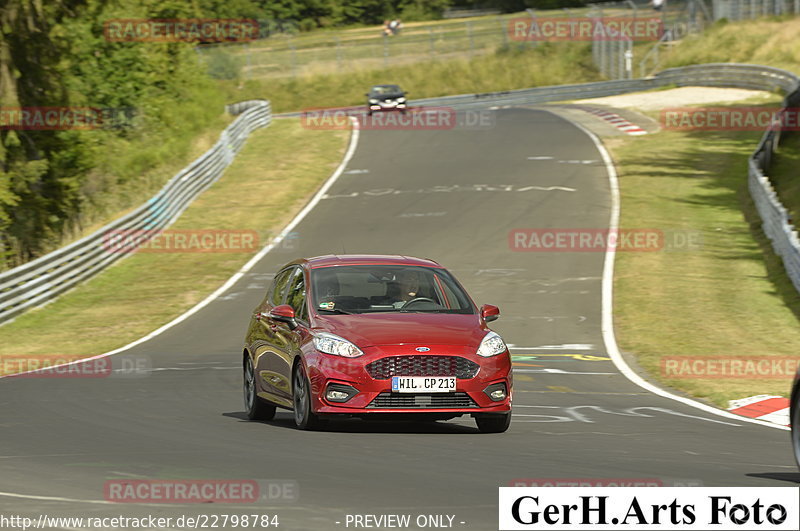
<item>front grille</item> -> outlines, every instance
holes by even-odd
[[[372,409],[431,409],[464,408],[477,408],[478,406],[467,393],[460,392],[418,394],[408,394],[384,392],[379,395],[366,407]]]
[[[476,376],[480,368],[478,364],[462,357],[454,356],[410,355],[408,356],[397,356],[381,358],[365,366],[372,379],[383,380],[388,379],[394,376],[455,376],[460,379],[469,379]]]

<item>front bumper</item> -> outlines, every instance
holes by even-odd
[[[386,111],[401,110],[401,111],[406,109],[406,103],[390,102],[380,102],[377,104],[368,104],[369,111]]]
[[[507,352],[490,358],[483,358],[472,352],[467,352],[463,347],[447,345],[431,346],[431,353],[421,355],[414,351],[414,345],[398,345],[387,347],[374,347],[363,349],[365,354],[358,358],[345,358],[324,354],[314,351],[306,354],[307,372],[311,381],[313,411],[318,414],[345,414],[362,416],[377,413],[444,413],[457,415],[466,414],[503,413],[511,411],[512,391],[511,361]],[[372,378],[366,367],[374,361],[389,357],[417,356],[422,357],[457,357],[466,359],[479,365],[477,372],[472,378],[462,377],[457,378],[455,391],[446,393],[393,393],[391,387],[391,377]],[[354,390],[346,402],[334,402],[327,399],[325,394],[331,384],[338,386],[347,386]],[[485,390],[495,384],[505,384],[506,397],[500,401],[492,400]],[[453,376],[456,374],[396,374],[400,376]]]

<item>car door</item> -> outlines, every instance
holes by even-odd
[[[308,335],[308,319],[306,303],[307,285],[305,273],[303,267],[297,267],[293,274],[288,286],[285,304],[291,305],[294,310],[296,322],[297,326],[293,329],[286,323],[280,323],[279,329],[284,338],[286,351],[290,356],[290,361],[286,368],[287,372],[284,376],[291,381],[291,369],[293,365],[294,357],[300,354],[300,347]]]
[[[255,310],[249,347],[255,359],[255,365],[256,373],[262,392],[269,396],[263,397],[282,405],[291,407],[291,381],[289,373],[291,368],[292,359],[291,350],[287,336],[285,324],[270,318],[268,313],[271,309],[284,303],[291,280],[299,268],[295,265],[280,271],[276,276],[266,298],[259,307]]]

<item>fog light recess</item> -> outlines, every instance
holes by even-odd
[[[326,389],[325,396],[326,400],[330,402],[341,403],[346,402],[358,393],[358,390],[349,385],[334,383],[329,383]]]
[[[506,384],[502,382],[492,384],[484,389],[484,393],[493,401],[501,401],[506,399],[507,395],[507,391]]]

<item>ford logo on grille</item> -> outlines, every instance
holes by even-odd
[[[418,352],[427,352],[431,350],[430,348],[426,347],[417,347],[415,350]]]

